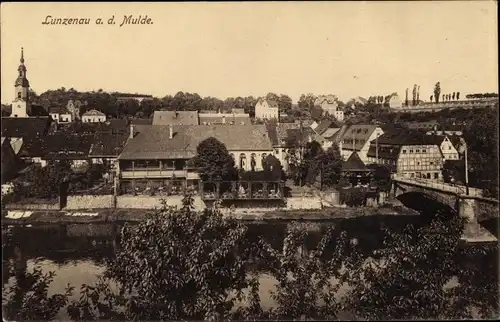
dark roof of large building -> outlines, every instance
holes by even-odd
[[[155,125],[199,125],[198,112],[196,111],[155,111],[153,115],[153,119],[152,124]]]
[[[153,119],[151,118],[146,119],[142,118],[140,119],[132,119],[130,120],[130,124],[135,125],[152,125],[153,123]]]
[[[367,153],[367,156],[375,158],[376,157],[383,159],[397,160],[401,146],[396,146],[388,148],[386,147],[379,147],[377,153],[376,149],[377,149],[375,142],[371,142],[369,149]]]
[[[127,141],[128,137],[127,133],[116,134],[112,133],[96,133],[93,138],[93,142],[90,149],[89,154],[90,157],[118,157],[121,153]]]
[[[442,141],[440,143],[436,143],[439,139],[438,137],[431,135],[426,135],[418,131],[406,129],[393,129],[393,130],[386,132],[378,138],[378,144],[393,145],[439,145]]]
[[[37,138],[32,138],[24,142],[19,153],[20,156],[25,157],[41,157],[45,159],[50,159],[54,158],[59,159],[80,159],[88,157],[90,149],[94,136],[93,134],[71,134],[59,132]]]
[[[360,158],[357,152],[353,152],[349,158],[342,164],[342,171],[354,171],[359,172],[364,171],[362,172],[367,172],[371,171],[369,170]]]
[[[47,117],[30,117],[26,118],[6,117],[2,117],[1,121],[1,125],[2,137],[12,137],[33,138],[43,136],[47,133],[51,123],[51,119]]]
[[[170,126],[162,126],[154,125],[149,127],[132,139],[129,139],[119,159],[165,159],[182,158],[186,159],[194,157],[198,144],[209,137],[213,137],[222,142],[229,151],[252,151],[259,150],[272,151],[272,146],[265,125],[246,125],[234,126],[212,125],[172,126],[173,137],[170,140]]]

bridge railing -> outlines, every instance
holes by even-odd
[[[431,188],[443,191],[451,192],[459,194],[467,194],[467,189],[465,186],[447,183],[427,179],[419,178],[410,178],[397,174],[393,174],[392,177],[393,180],[399,181]],[[480,197],[482,196],[482,189],[472,188],[469,187],[469,195]]]

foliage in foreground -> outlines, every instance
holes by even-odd
[[[313,248],[306,249],[307,230],[297,224],[289,226],[282,249],[274,249],[260,238],[251,234],[246,226],[235,220],[224,216],[217,207],[197,213],[192,210],[192,196],[186,196],[183,209],[173,209],[165,205],[138,225],[124,227],[121,236],[121,245],[114,260],[108,263],[106,272],[94,286],[82,286],[79,300],[71,303],[67,312],[73,320],[130,319],[141,320],[176,319],[196,320],[207,319],[273,320],[294,319],[337,319],[340,313],[352,311],[356,317],[367,319],[405,319],[464,318],[472,316],[473,307],[478,309],[479,317],[488,318],[498,314],[497,248],[464,248],[459,242],[464,223],[460,219],[438,217],[418,227],[410,225],[400,232],[384,229],[385,238],[382,247],[369,256],[361,255],[363,246],[345,232],[340,232],[330,226]],[[274,307],[268,308],[261,304],[262,291],[259,284],[259,275],[261,267],[276,280],[276,290],[270,294],[275,303]],[[26,317],[46,319],[61,306],[48,305],[53,309],[48,313],[39,311],[27,292],[24,301],[34,306],[18,306]],[[42,292],[36,298],[39,303],[47,303],[47,294]],[[63,303],[68,297],[61,294],[57,303]],[[342,289],[347,286],[348,290],[344,295]],[[449,285],[454,278],[459,282]]]

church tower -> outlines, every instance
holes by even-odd
[[[25,75],[27,70],[24,64],[24,59],[23,48],[21,48],[21,53],[20,64],[18,68],[18,76],[15,82],[15,97],[12,103],[12,108],[11,117],[28,117],[31,113],[31,106],[29,98],[29,82]]]

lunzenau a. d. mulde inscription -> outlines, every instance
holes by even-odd
[[[116,23],[114,15],[108,18],[98,17],[94,18],[84,17],[55,17],[51,15],[47,15],[44,21],[42,21],[42,25],[88,25],[92,24],[99,25],[117,25],[121,27],[125,25],[153,25],[153,20],[147,15],[124,15],[119,25]]]

